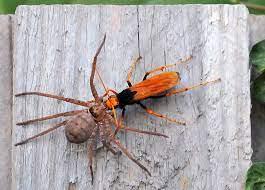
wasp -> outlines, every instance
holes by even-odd
[[[222,80],[219,78],[214,80],[202,82],[196,85],[176,89],[172,89],[176,86],[180,84],[181,80],[180,74],[179,72],[169,71],[165,72],[152,76],[148,78],[149,75],[156,72],[163,71],[167,68],[175,66],[186,62],[192,59],[192,55],[183,60],[179,61],[174,64],[167,65],[158,67],[150,71],[146,72],[141,82],[135,83],[137,84],[132,84],[131,79],[132,73],[137,63],[139,63],[142,58],[140,55],[136,60],[132,62],[130,69],[127,76],[127,83],[128,87],[120,92],[119,93],[112,89],[107,89],[103,97],[108,96],[108,98],[104,101],[107,108],[110,109],[116,108],[122,109],[122,113],[118,123],[115,131],[115,135],[123,125],[121,123],[125,116],[125,107],[129,105],[138,104],[142,108],[149,114],[174,122],[180,125],[186,125],[186,122],[167,117],[167,116],[156,112],[151,109],[147,108],[142,102],[143,100],[150,99],[154,99],[166,97],[176,94],[188,91],[203,86],[207,85],[211,83],[215,83]],[[100,75],[98,74],[101,80],[101,83],[103,83]],[[109,95],[109,93],[113,93],[113,95]]]

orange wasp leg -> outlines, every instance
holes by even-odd
[[[105,85],[101,76],[97,70],[95,66],[95,68],[96,72],[99,78],[102,85],[103,85],[105,92],[105,94],[101,97],[103,100],[103,97],[108,96],[109,96],[109,92],[113,92],[116,96],[118,94],[115,90],[109,89],[107,89],[106,85]],[[119,125],[117,118],[117,115],[115,110],[113,106],[112,107],[112,112],[114,117],[116,128],[120,128]]]
[[[195,89],[199,87],[207,85],[211,83],[215,83],[221,81],[221,80],[219,77],[218,79],[210,81],[203,82],[197,85],[192,86],[178,89],[173,90],[165,94],[164,96],[169,96],[180,93]]]
[[[136,66],[136,64],[138,64],[142,58],[140,55],[139,57],[132,62],[130,69],[127,76],[127,83],[129,87],[132,86],[131,79],[132,73]]]
[[[182,121],[179,121],[175,119],[169,118],[166,116],[159,113],[157,113],[152,110],[148,108],[140,102],[138,104],[149,114],[153,115],[157,117],[163,118],[169,121],[176,123],[180,125],[186,125],[186,123]]]
[[[102,97],[108,96],[110,92],[114,93],[116,96],[118,94],[115,90],[111,89],[107,89],[103,96]]]
[[[100,80],[101,84],[102,84],[105,91],[105,93],[102,97],[102,98],[106,96],[109,96],[109,92],[111,92],[115,94],[115,95],[119,94],[114,90],[112,89],[108,89],[103,81],[102,77],[101,76],[97,70],[96,68],[96,72]]]
[[[122,109],[122,114],[119,120],[118,121],[118,125],[115,130],[114,135],[115,136],[121,128],[125,128],[124,127],[122,123],[124,119],[125,115],[125,108]]]
[[[175,66],[179,64],[185,63],[192,59],[192,56],[187,57],[186,59],[179,61],[174,64],[171,64],[163,66],[158,67],[148,72],[147,71],[143,79],[144,80],[146,79],[149,74],[150,76],[150,74],[158,71],[162,71],[167,68]]]

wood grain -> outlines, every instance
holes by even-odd
[[[193,60],[187,64],[180,65],[172,69],[180,72],[182,80],[180,87],[192,85],[204,81],[221,77],[222,82],[161,100],[150,100],[143,102],[149,107],[160,113],[186,121],[188,126],[177,126],[173,123],[149,116],[137,106],[127,107],[126,126],[147,130],[162,132],[171,137],[167,139],[122,132],[119,137],[125,146],[145,165],[151,170],[152,177],[147,176],[142,170],[124,156],[115,156],[100,150],[95,157],[95,182],[92,187],[88,167],[86,144],[77,146],[67,142],[62,128],[57,131],[23,146],[14,148],[13,153],[14,174],[13,189],[178,189],[182,190],[193,189],[232,189],[243,189],[245,173],[251,162],[250,105],[250,75],[248,63],[249,43],[248,11],[244,6],[212,5],[147,6],[57,6],[19,6],[16,12],[14,47],[14,93],[26,91],[41,91],[86,100],[91,98],[88,81],[92,58],[104,34],[108,33],[106,43],[98,61],[98,69],[107,85],[120,91],[126,87],[126,75],[132,60],[140,54],[144,58],[138,66],[133,78],[134,82],[141,80],[145,72],[159,66],[176,62],[180,59],[193,55]],[[75,109],[76,107],[62,102],[40,97],[15,98],[14,111],[14,123],[20,121],[55,113]],[[60,119],[23,127],[13,125],[13,141],[17,142],[39,132],[60,121]],[[97,82],[98,90],[103,93],[101,85]]]
[[[12,137],[11,139],[12,127],[12,44],[11,46],[12,41],[11,16],[9,15],[0,15],[0,22],[1,23],[0,30],[0,83],[1,81],[0,90],[0,153],[0,187],[3,189],[10,189],[11,187],[11,143]]]

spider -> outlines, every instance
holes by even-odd
[[[25,125],[40,121],[42,121],[60,117],[71,117],[64,121],[53,126],[42,132],[24,140],[15,144],[15,146],[21,145],[27,143],[36,138],[42,136],[55,130],[60,127],[65,126],[65,133],[66,137],[69,142],[79,144],[84,142],[89,141],[88,146],[88,151],[89,167],[91,175],[92,184],[94,179],[93,168],[93,158],[95,151],[94,147],[96,147],[97,139],[99,139],[104,147],[109,151],[115,155],[119,152],[114,149],[113,144],[117,147],[131,160],[135,163],[142,169],[150,176],[152,176],[148,169],[137,160],[133,156],[122,144],[115,136],[112,126],[115,125],[117,129],[122,123],[117,121],[116,115],[113,105],[112,110],[108,109],[108,108],[103,100],[103,96],[101,97],[99,96],[94,83],[94,78],[96,70],[97,57],[98,57],[105,42],[106,34],[105,34],[102,42],[97,50],[92,63],[92,68],[90,78],[90,84],[91,92],[95,100],[89,101],[83,101],[75,99],[39,92],[25,92],[14,95],[17,97],[27,95],[34,95],[46,97],[59,100],[81,106],[86,107],[86,109],[80,110],[75,110],[71,111],[47,116],[22,122],[17,123],[17,125]],[[151,135],[159,136],[167,138],[168,136],[160,133],[148,131],[141,130],[122,126],[121,129],[127,131],[146,134]],[[102,80],[101,79],[106,92],[107,90]],[[98,76],[101,78],[97,71]]]

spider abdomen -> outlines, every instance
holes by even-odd
[[[96,130],[96,124],[91,114],[90,113],[82,112],[69,120],[65,126],[65,135],[69,142],[78,144],[82,143],[93,137]]]

